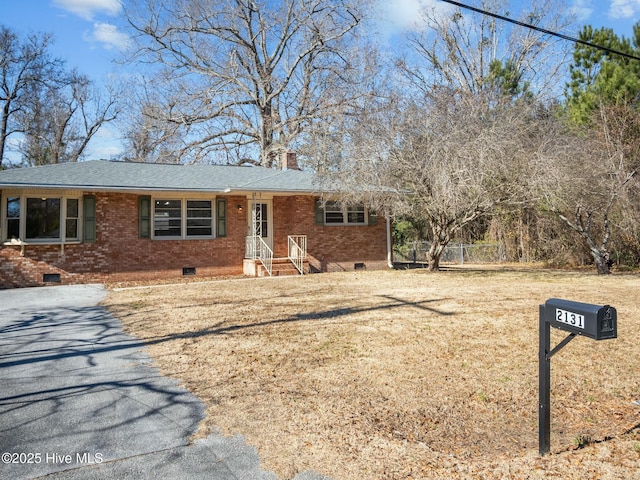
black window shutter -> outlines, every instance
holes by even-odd
[[[216,237],[226,237],[227,233],[226,216],[226,206],[227,202],[225,198],[218,198],[216,201]]]
[[[376,225],[378,220],[378,215],[376,211],[374,210],[368,210],[368,225]]]
[[[151,196],[139,196],[139,238],[151,238]]]
[[[323,205],[322,200],[318,199],[315,203],[315,221],[316,225],[324,225],[325,221],[324,216],[324,209]]]
[[[96,243],[96,197],[92,195],[85,195],[83,198],[83,242],[88,243]]]

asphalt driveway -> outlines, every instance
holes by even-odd
[[[91,479],[95,478],[142,479],[276,479],[275,474],[260,470],[257,452],[239,436],[232,438],[214,434],[190,444],[189,440],[204,415],[204,405],[200,400],[157,371],[138,340],[123,333],[120,322],[97,304],[105,294],[104,288],[96,285],[77,285],[8,290],[0,290],[0,472],[0,478],[29,479],[45,476],[52,479]],[[297,475],[296,480],[325,478],[310,471]]]

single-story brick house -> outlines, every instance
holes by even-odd
[[[322,195],[313,174],[296,169],[295,158],[289,158],[289,166],[279,170],[250,166],[148,164],[98,160],[0,171],[0,288],[44,285],[51,282],[70,283],[106,282],[163,279],[185,275],[208,276],[245,274],[249,275],[278,274],[287,264],[295,273],[320,272],[342,270],[386,268],[391,265],[389,221],[381,221],[363,206],[346,207]]]

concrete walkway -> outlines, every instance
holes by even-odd
[[[256,450],[238,436],[232,438],[215,435],[188,444],[204,414],[204,405],[200,400],[157,371],[138,340],[123,333],[120,322],[96,304],[105,296],[104,288],[96,285],[78,285],[9,290],[0,290],[0,455],[0,478],[27,479],[43,477],[50,479],[157,479],[277,479],[273,473],[261,471]],[[296,480],[317,480],[327,478],[309,471],[297,475]]]

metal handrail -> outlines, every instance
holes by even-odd
[[[267,272],[272,277],[273,263],[273,251],[261,236],[246,236],[246,257],[254,260],[259,259]]]
[[[307,235],[290,235],[288,238],[288,258],[294,265],[301,274],[304,274],[304,260],[307,254]]]
[[[256,253],[257,249],[256,245],[258,237],[254,236],[246,236],[245,258],[252,259],[254,260],[258,258]]]
[[[259,240],[259,248],[260,246],[259,258],[261,262],[270,276],[272,276],[273,262],[273,251],[268,245],[262,237],[257,237]]]

